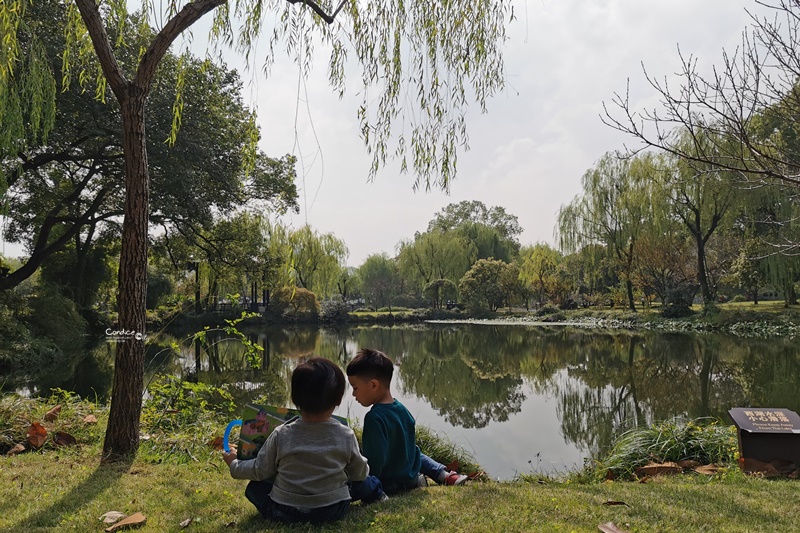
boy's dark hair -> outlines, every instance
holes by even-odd
[[[292,373],[291,384],[291,399],[298,409],[313,414],[323,413],[340,404],[344,394],[346,382],[343,372],[337,365],[326,359],[318,357],[314,357],[296,367]]]
[[[356,357],[347,365],[346,372],[348,376],[354,376],[366,379],[377,379],[388,387],[392,379],[393,373],[393,363],[391,359],[382,352],[373,349],[363,348],[357,352]]]

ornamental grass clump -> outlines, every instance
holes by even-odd
[[[634,428],[620,435],[606,457],[596,462],[594,468],[595,475],[600,478],[635,479],[636,469],[651,463],[661,463],[687,461],[696,461],[701,464],[731,465],[737,463],[737,441],[734,427],[705,419],[697,419],[686,422],[673,420],[654,425],[648,428]]]

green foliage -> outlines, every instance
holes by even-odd
[[[221,331],[230,337],[237,339],[240,344],[244,347],[245,356],[251,367],[257,370],[261,365],[261,353],[265,349],[256,342],[252,341],[248,336],[239,330],[237,326],[246,319],[260,317],[257,313],[242,312],[240,317],[233,319],[224,319],[225,327],[212,329],[207,326],[201,331],[196,333],[190,337],[194,342],[199,342],[208,350],[208,333],[215,331]]]
[[[154,309],[167,297],[173,292],[173,284],[171,278],[163,272],[157,271],[152,271],[148,273],[147,300],[147,309]]]
[[[13,394],[0,395],[0,454],[4,454],[17,444],[26,443],[28,429],[33,422],[40,422],[48,432],[48,437],[43,446],[42,450],[52,450],[60,448],[53,442],[52,435],[61,430],[74,437],[79,445],[92,445],[102,437],[102,424],[85,422],[84,418],[89,415],[94,415],[100,423],[106,418],[108,410],[106,406],[83,400],[76,394],[60,389],[53,389],[48,397],[26,398]],[[58,405],[62,407],[55,420],[51,422],[45,421],[44,414]]]
[[[426,284],[423,289],[423,295],[429,299],[434,309],[442,309],[446,301],[451,300],[455,300],[457,297],[457,288],[455,284],[448,279],[436,279]]]
[[[330,300],[323,301],[320,307],[320,319],[325,322],[329,322],[340,323],[349,321],[350,317],[350,306],[341,300],[332,299]]]
[[[359,276],[362,282],[362,293],[371,305],[376,307],[391,306],[399,290],[400,279],[397,262],[384,254],[374,254],[368,257],[358,270]]]
[[[230,393],[221,388],[203,383],[195,383],[186,381],[174,376],[159,376],[152,381],[148,387],[148,399],[144,403],[142,413],[142,423],[144,429],[152,431],[159,430],[164,431],[179,430],[185,430],[196,424],[204,423],[211,415],[220,415],[230,417],[236,410],[236,406]]]
[[[610,470],[616,477],[622,479],[633,479],[635,470],[651,462],[659,463],[692,460],[705,464],[730,465],[735,464],[738,453],[735,427],[721,424],[715,421],[699,419],[686,422],[673,421],[656,424],[649,428],[638,428],[627,431],[618,437],[609,453],[598,461],[594,467],[597,477],[602,480]]]
[[[274,291],[271,302],[271,312],[288,319],[293,320],[313,320],[317,318],[319,314],[319,306],[315,293],[303,288],[285,287]]]
[[[459,284],[459,291],[463,302],[472,310],[486,309],[490,311],[495,311],[505,302],[507,291],[503,284],[504,274],[509,267],[507,263],[499,260],[487,259],[482,259],[477,261],[461,280]]]
[[[464,448],[452,442],[447,436],[440,434],[427,427],[418,425],[416,427],[416,442],[419,447],[421,452],[435,461],[445,465],[450,465],[453,461],[457,461],[458,465],[457,472],[464,473],[480,472],[482,469],[473,456]]]
[[[662,317],[670,318],[678,318],[691,315],[693,312],[691,308],[696,288],[686,285],[681,285],[676,287],[672,287],[668,289],[665,295],[661,310]]]

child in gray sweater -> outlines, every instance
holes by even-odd
[[[370,471],[366,460],[360,453],[354,432],[331,417],[334,410],[341,402],[345,387],[345,377],[337,365],[323,358],[313,358],[295,368],[292,375],[291,390],[292,401],[301,412],[300,418],[277,427],[270,435],[253,460],[237,460],[235,447],[223,455],[233,478],[252,480],[244,493],[264,517],[287,523],[301,522],[322,523],[341,519],[349,509],[350,497],[348,482],[364,480]]]

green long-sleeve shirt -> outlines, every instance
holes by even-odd
[[[420,451],[415,442],[415,420],[405,406],[395,399],[391,404],[374,404],[365,417],[362,435],[363,454],[368,460],[371,475],[378,477],[384,483],[404,485],[418,476],[421,464]]]

